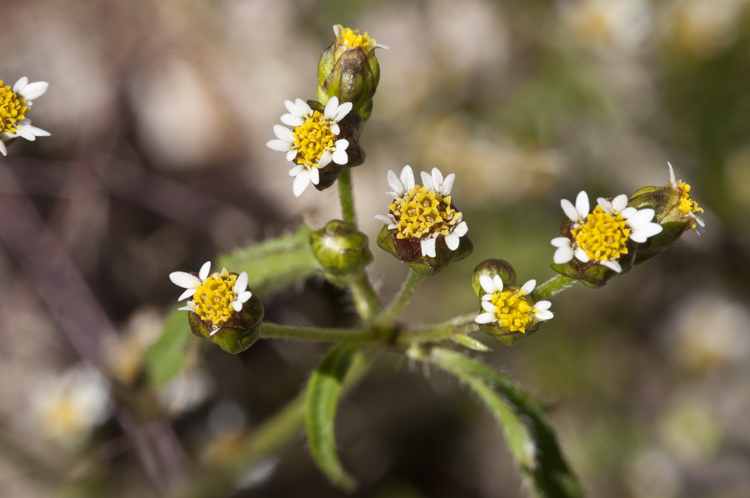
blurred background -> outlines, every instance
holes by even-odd
[[[550,406],[562,447],[592,498],[744,498],[750,494],[750,215],[750,6],[748,0],[570,0],[566,1],[474,0],[28,0],[2,3],[0,78],[10,85],[22,76],[51,83],[28,116],[52,137],[13,143],[0,166],[0,495],[11,497],[157,497],[190,475],[197,461],[209,466],[227,463],[255,428],[300,392],[327,345],[264,340],[236,357],[198,339],[189,343],[187,364],[179,377],[157,388],[142,385],[143,354],[156,339],[180,292],[166,277],[174,270],[197,271],[202,263],[252,243],[291,232],[303,221],[315,228],[340,215],[336,189],[294,196],[285,158],[265,147],[288,99],[313,97],[318,56],[333,40],[333,23],[366,31],[391,51],[378,50],[382,78],[362,140],[369,159],[352,177],[362,230],[373,240],[382,224],[373,215],[387,212],[386,172],[404,167],[457,173],[453,199],[468,223],[476,252],[426,283],[406,313],[410,322],[434,323],[478,308],[469,281],[473,267],[487,257],[505,258],[515,266],[520,280],[546,281],[562,214],[560,198],[574,199],[579,190],[609,197],[668,182],[668,160],[705,211],[706,235],[689,232],[668,251],[597,291],[578,286],[553,299],[554,319],[511,350],[490,337],[478,337],[493,348],[482,360],[510,375]],[[356,497],[525,497],[499,428],[475,398],[448,376],[385,355],[370,375],[340,405],[337,433],[342,462],[362,483]],[[314,468],[301,434],[276,456],[249,466],[235,486],[212,495],[245,497],[343,496]],[[262,298],[270,321],[349,327],[356,320],[347,294],[317,277]],[[407,269],[373,244],[372,276],[385,300],[397,290]]]

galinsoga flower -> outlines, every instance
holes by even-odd
[[[397,239],[419,239],[422,255],[428,257],[436,257],[436,240],[442,235],[449,250],[454,251],[459,247],[460,238],[468,232],[467,222],[462,221],[462,213],[456,210],[452,204],[450,194],[455,178],[453,173],[444,178],[437,168],[432,169],[432,175],[422,172],[423,186],[416,185],[412,169],[407,165],[402,170],[400,178],[391,170],[388,174],[388,182],[393,191],[388,193],[396,200],[389,207],[390,211],[388,215],[379,215],[375,217],[387,224],[388,230],[395,229]]]
[[[484,312],[475,317],[475,323],[484,324],[496,322],[498,326],[509,331],[525,333],[527,327],[531,327],[540,321],[545,321],[554,317],[553,313],[549,311],[551,303],[546,300],[535,302],[529,297],[537,282],[532,279],[527,282],[520,288],[512,288],[505,290],[502,278],[498,275],[491,277],[487,275],[479,275],[479,282],[485,293],[481,298]]]
[[[70,447],[78,445],[87,439],[95,427],[107,420],[111,411],[109,391],[104,378],[95,368],[80,364],[61,375],[49,375],[39,381],[31,393],[31,404],[33,412],[39,422],[42,433],[50,439],[61,445]]]
[[[628,242],[645,243],[648,238],[661,232],[663,227],[650,221],[654,218],[655,210],[648,208],[639,210],[633,207],[627,207],[628,197],[624,194],[616,197],[611,201],[604,198],[598,198],[598,206],[588,214],[589,203],[587,194],[583,191],[578,194],[575,208],[569,201],[562,199],[561,204],[566,215],[573,222],[570,237],[558,237],[552,240],[552,245],[558,248],[554,255],[554,263],[563,264],[575,259],[583,263],[591,261],[600,264],[620,273],[622,268],[618,260],[629,251],[627,246]]]
[[[239,276],[229,273],[224,267],[220,273],[216,272],[209,276],[211,265],[210,260],[202,266],[198,276],[185,272],[174,272],[170,274],[170,280],[177,285],[186,289],[184,293],[179,297],[178,301],[191,297],[186,306],[179,309],[195,312],[203,321],[212,323],[211,336],[220,330],[225,322],[236,312],[242,311],[244,305],[252,296],[252,292],[247,290],[248,276],[246,272],[242,272]]]
[[[4,142],[14,138],[21,137],[33,142],[37,136],[50,136],[48,132],[32,125],[31,120],[25,117],[32,105],[33,100],[43,95],[48,87],[48,82],[37,82],[29,83],[27,77],[23,77],[14,84],[13,89],[0,80],[0,153],[7,156],[7,149]]]
[[[349,28],[345,28],[341,25],[334,25],[333,28],[336,38],[335,43],[335,51],[334,55],[336,59],[340,58],[341,54],[352,49],[361,48],[365,55],[369,55],[370,52],[376,48],[381,48],[389,51],[389,47],[377,43],[373,38],[369,37],[367,32],[361,35],[357,29],[353,30]]]
[[[276,124],[273,129],[277,139],[267,142],[267,146],[274,150],[285,152],[287,160],[295,162],[296,166],[290,170],[289,175],[294,177],[293,192],[296,197],[300,196],[310,183],[317,185],[319,181],[319,171],[332,162],[343,165],[348,162],[347,149],[350,143],[345,139],[335,139],[342,132],[338,123],[352,110],[352,103],[348,102],[339,105],[337,97],[332,97],[324,108],[324,112],[314,111],[304,100],[285,101],[285,105],[289,113],[280,117],[283,123],[294,128],[292,130]]]
[[[691,228],[698,234],[705,233],[705,223],[703,219],[696,214],[704,211],[697,202],[692,199],[690,194],[691,186],[684,182],[676,180],[673,168],[670,163],[668,163],[670,175],[670,179],[669,186],[676,187],[680,190],[680,196],[676,207],[680,214],[690,216],[693,220]]]

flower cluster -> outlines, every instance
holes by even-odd
[[[12,88],[0,81],[0,153],[7,155],[6,142],[19,136],[33,142],[39,136],[50,136],[48,132],[32,125],[31,120],[26,117],[35,99],[43,95],[49,86],[47,82],[29,82],[27,77],[21,77]]]
[[[443,238],[448,248],[454,252],[459,246],[460,238],[467,233],[468,227],[463,218],[462,213],[456,210],[452,203],[450,194],[455,178],[453,173],[444,178],[437,168],[433,169],[431,175],[421,172],[423,186],[416,185],[412,168],[407,165],[402,170],[400,178],[391,170],[388,174],[388,183],[393,190],[387,193],[396,200],[389,206],[390,212],[386,215],[379,215],[375,217],[384,222],[389,230],[395,230],[396,239],[419,240],[422,255],[428,257],[436,257],[436,243],[439,237]]]
[[[297,164],[289,171],[289,175],[294,177],[293,190],[294,195],[299,197],[310,184],[317,185],[320,181],[319,170],[325,168],[332,162],[342,165],[348,163],[348,156],[346,151],[349,146],[349,141],[338,137],[341,133],[339,122],[352,110],[352,103],[348,102],[339,105],[337,97],[332,97],[326,105],[322,114],[300,98],[295,101],[285,101],[285,105],[289,113],[282,116],[281,121],[292,128],[292,130],[276,124],[273,128],[277,138],[266,143],[269,148],[286,153],[286,159]]]

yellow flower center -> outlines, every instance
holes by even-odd
[[[41,423],[46,433],[56,439],[64,441],[75,439],[80,436],[85,429],[85,415],[82,411],[80,403],[76,403],[70,394],[65,395],[58,395],[58,399],[41,415]]]
[[[12,91],[10,86],[4,85],[2,80],[0,80],[0,132],[16,133],[15,123],[20,120],[24,119],[29,107],[24,106],[26,99],[20,98]]]
[[[689,193],[691,188],[690,185],[680,181],[677,185],[681,193],[677,206],[683,216],[689,213],[699,213],[704,211],[697,202],[692,199]],[[697,226],[694,220],[692,226],[693,229]]]
[[[295,159],[296,163],[302,165],[309,170],[316,167],[325,150],[333,149],[335,136],[331,130],[324,117],[320,112],[314,111],[313,115],[307,119],[307,121],[294,129],[293,136],[295,140],[294,146],[297,151],[297,155]]]
[[[575,228],[572,232],[578,246],[585,251],[589,258],[595,261],[616,261],[621,255],[629,253],[626,246],[630,231],[621,215],[613,216],[605,212],[601,207],[597,206],[594,211],[587,216],[585,223]]]
[[[359,34],[359,30],[352,30],[348,28],[344,28],[340,25],[338,26],[341,30],[341,35],[338,41],[340,46],[346,50],[347,49],[361,47],[368,54],[374,47],[376,41],[368,36],[367,31],[363,34]]]
[[[410,238],[422,238],[427,235],[436,234],[448,235],[456,224],[461,222],[462,214],[451,207],[451,197],[441,195],[424,187],[416,185],[401,199],[397,200],[388,207],[397,222],[397,238],[403,239]]]
[[[500,292],[496,292],[492,294],[491,302],[496,308],[496,313],[499,325],[512,331],[518,331],[525,333],[526,327],[532,319],[533,307],[520,291],[505,290]]]
[[[196,308],[196,312],[202,320],[206,320],[220,326],[229,319],[234,312],[232,307],[232,303],[235,297],[234,290],[234,286],[237,276],[231,274],[224,268],[221,273],[215,273],[207,278],[197,290],[192,298]]]

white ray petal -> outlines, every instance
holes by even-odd
[[[13,87],[13,91],[14,93],[18,93],[20,91],[28,85],[28,78],[24,76],[24,77],[20,78],[14,85]]]
[[[0,140],[0,152],[3,156],[7,156],[7,148],[1,138]]]
[[[423,256],[430,257],[436,257],[436,238],[428,238],[422,240],[420,246],[421,244],[421,249]]]
[[[312,168],[309,173],[310,175],[310,182],[314,185],[318,185],[319,183],[319,169],[317,168]]]
[[[455,251],[459,247],[460,239],[459,234],[452,232],[444,236],[446,244],[450,250]]]
[[[669,171],[670,175],[670,180],[669,184],[671,185],[675,185],[677,184],[674,171],[672,166],[670,162],[668,162]]]
[[[400,175],[400,179],[403,185],[406,192],[415,187],[415,181],[413,172],[412,168],[407,164],[402,170]]]
[[[194,295],[197,290],[197,287],[193,287],[195,288],[190,288],[185,290],[180,296],[177,301],[181,301],[185,299]]]
[[[546,310],[550,308],[551,306],[551,302],[547,300],[542,300],[535,303],[534,308],[538,310]]]
[[[468,226],[465,221],[463,221],[457,225],[453,230],[453,233],[457,234],[460,237],[464,236],[468,231]]]
[[[493,294],[496,290],[495,285],[493,279],[489,275],[483,274],[479,276],[479,281],[481,288],[488,294]]]
[[[337,147],[332,157],[334,163],[341,165],[345,165],[349,161],[345,146],[344,148],[339,148]]]
[[[295,197],[299,197],[304,191],[310,183],[310,174],[308,170],[304,169],[295,177],[293,184],[293,192]]]
[[[202,266],[199,272],[199,277],[201,281],[201,282],[207,279],[210,273],[211,266],[211,262],[207,260]]]
[[[554,253],[553,260],[555,264],[562,264],[566,263],[570,261],[574,258],[574,253],[573,248],[569,246],[563,246],[558,248]]]
[[[435,191],[435,187],[432,176],[425,172],[421,172],[420,174],[422,181],[423,186],[424,186],[429,190]]]
[[[245,291],[237,297],[237,301],[241,302],[239,303],[244,303],[248,301],[252,296],[252,292],[250,291]]]
[[[329,99],[329,100],[325,107],[324,112],[324,116],[326,120],[332,120],[335,114],[338,107],[338,99],[335,95]]]
[[[435,190],[439,192],[442,189],[443,177],[442,173],[440,172],[438,168],[433,168],[431,172],[431,175],[435,189]]]
[[[622,270],[621,266],[618,262],[614,261],[602,261],[601,263],[602,265],[607,267],[620,274]]]
[[[534,312],[534,314],[538,321],[544,321],[552,319],[554,315],[551,311],[547,310],[539,310]]]
[[[482,301],[481,305],[484,310],[488,312],[494,313],[497,309],[494,304],[493,304],[489,301]]]
[[[304,117],[313,115],[313,111],[311,107],[303,100],[298,97],[295,101],[295,105],[299,116]]]
[[[47,90],[49,85],[47,82],[43,82],[36,82],[26,85],[21,91],[17,93],[28,100],[33,100],[39,97],[44,94]]]
[[[561,206],[566,216],[573,221],[576,222],[578,221],[580,217],[578,212],[575,207],[571,202],[566,199],[561,199]]]
[[[299,117],[289,113],[290,114],[285,114],[281,116],[281,122],[289,126],[293,127],[297,127],[302,125],[306,121],[303,117]]]
[[[589,212],[590,208],[589,200],[588,196],[585,191],[581,191],[577,196],[576,201],[576,210],[581,218],[585,219]]]
[[[235,282],[233,290],[235,295],[239,296],[241,294],[246,291],[247,286],[248,282],[248,274],[243,271],[237,278]]]
[[[351,111],[353,107],[353,103],[349,102],[345,102],[339,106],[335,113],[333,118],[336,122],[340,121]]]
[[[332,135],[338,136],[340,133],[340,128],[338,124],[336,123],[332,123],[330,126],[331,132],[334,134]]]
[[[290,143],[279,139],[273,139],[266,143],[267,147],[273,150],[283,152],[287,152],[291,150],[292,146]],[[295,153],[296,156],[296,150]]]
[[[172,282],[180,287],[192,289],[200,285],[201,281],[198,277],[186,272],[178,271],[170,273],[169,277]]]
[[[295,166],[291,169],[290,170],[288,174],[291,176],[295,177],[298,175],[305,169],[303,165],[299,165]]]
[[[389,170],[387,176],[387,180],[390,187],[394,192],[400,196],[396,198],[399,198],[403,196],[405,192],[404,186],[394,171]]]
[[[528,281],[521,287],[520,292],[524,295],[526,295],[531,293],[534,289],[536,285],[536,279],[532,279]]]
[[[278,139],[282,140],[291,144],[294,144],[295,138],[294,140],[293,131],[283,126],[279,125],[274,125],[273,128],[274,132]]]
[[[590,259],[588,255],[582,248],[578,247],[576,247],[574,251],[575,258],[584,263],[588,262]]]
[[[475,318],[475,322],[481,324],[486,324],[491,323],[497,321],[497,319],[494,313],[490,313],[489,312],[485,313],[481,313]]]
[[[289,162],[293,161],[296,157],[297,155],[297,151],[296,149],[292,149],[287,152],[285,157],[288,162]]]
[[[612,214],[612,203],[608,200],[606,198],[600,197],[601,198],[597,198],[598,205],[601,207],[604,212],[608,214]]]
[[[612,202],[612,207],[615,212],[619,213],[623,211],[627,207],[628,199],[627,195],[621,194],[614,198]]]
[[[334,154],[329,151],[330,150],[325,150],[321,156],[320,160],[317,167],[321,169],[325,168],[333,159]]]
[[[232,304],[232,308],[233,308],[235,312],[240,312],[242,309],[243,308],[242,303],[241,303],[238,301],[233,301]]]

